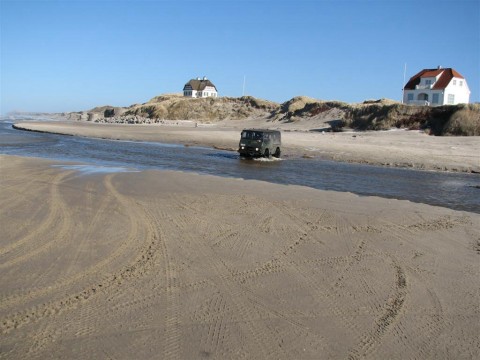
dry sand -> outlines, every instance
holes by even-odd
[[[480,353],[480,215],[400,201],[258,182],[172,172],[109,173],[83,174],[79,171],[51,166],[54,162],[0,155],[1,192],[0,289],[0,359],[201,359],[479,359]]]
[[[241,129],[251,127],[260,128],[264,127],[277,128],[282,129],[283,157],[299,156],[316,157],[341,161],[423,169],[469,172],[480,172],[480,137],[441,137],[429,136],[423,132],[399,130],[389,131],[333,133],[307,130],[314,128],[321,128],[323,124],[310,122],[283,124],[258,120],[226,121],[211,125],[200,124],[196,129],[193,122],[177,122],[185,126],[101,124],[86,122],[38,122],[20,123],[15,126],[26,129],[73,135],[111,139],[154,141],[218,147],[235,151],[238,147],[239,136]]]

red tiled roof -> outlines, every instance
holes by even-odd
[[[453,77],[463,79],[465,78],[455,70],[451,68],[442,68],[440,69],[424,69],[412,77],[410,79],[407,83],[404,88],[406,90],[414,90],[416,86],[420,84],[421,77],[436,77],[441,73],[440,77],[434,85],[432,89],[438,90],[439,89],[443,89],[449,84]]]
[[[451,68],[446,68],[445,70],[437,81],[434,85],[432,89],[438,90],[441,89],[445,89],[446,87],[454,77],[464,79],[464,77],[458,73],[458,72]]]
[[[445,70],[443,69],[438,69],[434,70],[430,70],[423,73],[421,77],[435,77],[437,76]]]

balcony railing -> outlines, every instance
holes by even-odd
[[[430,102],[426,100],[407,100],[407,104],[412,105],[426,106],[430,106]]]
[[[431,89],[433,86],[433,84],[430,84],[426,85],[416,85],[416,87],[414,88],[419,89]]]

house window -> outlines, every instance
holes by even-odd
[[[448,97],[447,104],[452,104],[453,106],[455,99],[454,94],[448,94]]]
[[[456,80],[453,80],[453,85],[456,85]]]
[[[430,80],[425,80],[425,84],[427,85],[431,85],[432,81]]]
[[[413,101],[413,97],[414,97],[413,93],[408,93],[407,96],[407,101]]]
[[[463,82],[461,79],[459,82],[459,86],[463,86]]]
[[[432,96],[432,103],[437,104],[439,103],[439,95],[438,93],[434,93]]]

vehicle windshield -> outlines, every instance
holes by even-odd
[[[241,135],[242,140],[243,139],[256,140],[262,140],[263,138],[263,134],[262,132],[252,131],[243,131]]]

